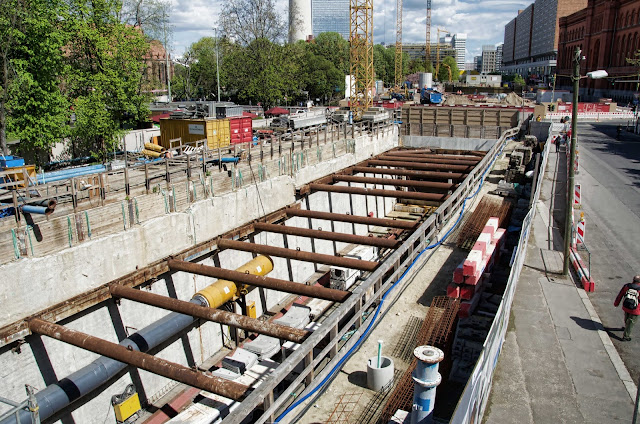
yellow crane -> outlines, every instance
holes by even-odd
[[[353,78],[350,96],[350,107],[352,114],[354,120],[360,120],[363,113],[373,104],[374,80],[373,53],[373,0],[350,0],[350,34],[349,38],[350,48],[350,74]]]
[[[432,4],[431,0],[427,0],[426,19],[426,38],[425,61],[425,71],[427,70],[431,61],[431,47],[430,43],[431,35],[431,4]]]
[[[396,23],[396,33],[395,56],[395,90],[399,93],[403,80],[403,72],[402,49],[402,14],[403,0],[397,0],[397,5],[396,12],[397,10]]]

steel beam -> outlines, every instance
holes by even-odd
[[[407,180],[387,178],[362,177],[349,175],[334,175],[333,180],[335,182],[350,182],[370,184],[375,184],[395,186],[413,187],[420,188],[432,188],[444,190],[454,190],[456,186],[455,184],[441,182],[437,182],[414,180]]]
[[[398,240],[378,237],[357,235],[327,231],[309,229],[282,225],[263,223],[254,223],[255,230],[291,235],[305,237],[337,241],[347,243],[361,244],[385,248],[395,248],[398,244]]]
[[[442,164],[416,163],[414,162],[396,161],[382,160],[376,160],[372,159],[367,161],[369,166],[370,165],[398,167],[413,169],[436,170],[444,170],[451,171],[468,172],[474,167],[472,166],[460,165]]]
[[[472,161],[459,159],[435,158],[416,156],[396,155],[388,154],[377,156],[377,159],[381,160],[396,161],[403,161],[423,163],[445,164],[474,166],[480,161]]]
[[[432,171],[418,171],[412,170],[392,169],[358,166],[351,167],[354,173],[366,173],[388,175],[406,176],[419,179],[443,179],[462,180],[466,177],[467,173],[442,172]]]
[[[324,254],[315,253],[290,249],[225,239],[219,239],[217,243],[219,249],[231,249],[292,259],[308,262],[317,263],[361,270],[366,271],[373,271],[378,266],[378,262],[361,260]]]
[[[28,323],[29,327],[32,332],[44,335],[115,360],[182,383],[203,390],[236,400],[242,400],[249,387],[241,384],[196,372],[182,365],[175,363],[135,350],[130,350],[124,346],[114,343],[52,323],[34,317]]]
[[[313,191],[322,191],[342,193],[365,195],[385,197],[410,199],[428,201],[444,201],[448,196],[447,194],[437,193],[430,193],[414,192],[394,190],[370,189],[369,188],[353,187],[336,185],[314,184],[309,184],[310,190]]]
[[[311,286],[299,283],[289,281],[243,273],[226,269],[172,259],[168,259],[168,264],[171,270],[187,272],[214,278],[223,279],[252,286],[261,287],[284,292],[338,302],[343,302],[349,297],[350,292],[339,290],[326,288],[321,286]]]
[[[270,323],[241,315],[217,309],[210,308],[189,302],[163,296],[148,292],[114,284],[110,286],[110,291],[113,296],[127,299],[206,320],[242,329],[249,331],[274,337],[298,343],[302,342],[308,334],[307,331],[273,323]]]
[[[323,212],[301,209],[286,209],[286,215],[289,217],[305,217],[315,219],[353,223],[367,225],[372,225],[393,228],[397,228],[409,230],[415,228],[419,221],[411,222],[411,221],[383,218],[378,218],[345,214],[340,214],[328,212]]]
[[[465,160],[474,161],[478,162],[482,160],[482,156],[461,154],[462,155],[444,154],[439,154],[431,152],[425,151],[419,151],[415,152],[410,150],[392,150],[385,153],[390,155],[407,157],[430,158],[437,158],[459,160]]]

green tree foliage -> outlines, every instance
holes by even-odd
[[[350,59],[349,43],[338,33],[334,32],[326,32],[318,35],[313,42],[309,45],[311,50],[315,55],[320,56],[330,61],[336,69],[345,75],[349,73]]]
[[[20,139],[19,152],[26,153],[39,149],[47,149],[65,135],[67,127],[68,105],[59,87],[62,81],[61,77],[65,71],[62,54],[62,48],[67,40],[61,28],[58,18],[63,12],[62,3],[52,0],[7,0],[0,9],[0,92],[0,143],[4,155],[8,153],[6,141],[8,135]]]
[[[119,4],[113,0],[94,0],[88,3],[82,0],[70,0],[69,32],[74,35],[67,46],[70,71],[66,82],[69,95],[73,103],[76,120],[71,132],[74,149],[89,152],[96,157],[104,160],[107,154],[114,149],[125,128],[130,128],[148,117],[148,97],[143,91],[142,81],[145,55],[148,51],[149,44],[139,28],[123,24],[117,17]]]
[[[450,56],[446,56],[442,61],[438,72],[438,81],[448,81],[457,82],[459,78],[459,71],[456,62],[454,58]],[[449,75],[449,68],[451,73]]]
[[[311,99],[319,98],[326,99],[330,102],[336,97],[343,97],[345,86],[345,73],[337,68],[331,60],[324,56],[314,53],[317,50],[312,47],[307,49],[304,60],[305,66],[303,74],[304,76],[304,87],[308,92]]]

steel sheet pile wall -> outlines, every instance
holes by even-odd
[[[510,275],[504,295],[473,372],[469,379],[450,422],[456,424],[463,424],[475,422],[481,422],[488,399],[493,376],[500,352],[504,341],[509,319],[513,298],[526,255],[528,241],[532,223],[536,212],[536,205],[540,194],[543,178],[538,178],[531,209],[524,219],[517,249],[513,257]],[[548,159],[551,143],[547,142],[543,154],[543,159],[538,172],[543,173]],[[551,131],[551,126],[547,135],[550,137]]]

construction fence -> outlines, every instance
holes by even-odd
[[[464,389],[450,423],[457,424],[463,424],[481,422],[488,400],[493,376],[505,337],[515,292],[526,255],[529,236],[532,224],[536,211],[536,205],[540,194],[543,178],[538,178],[531,207],[523,222],[519,240],[511,260],[511,271],[503,298],[474,369]],[[541,164],[538,172],[542,174],[547,164],[548,156],[552,143],[547,142],[543,151]],[[552,127],[549,126],[547,136],[550,140]]]

